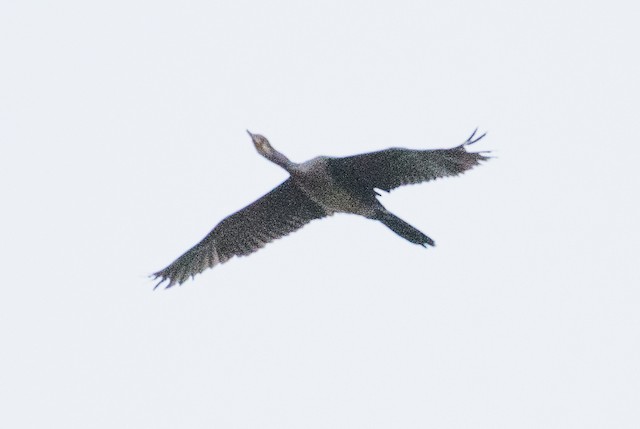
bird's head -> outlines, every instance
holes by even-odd
[[[253,134],[247,130],[247,132],[250,136],[258,152],[264,156],[268,157],[273,154],[273,149],[266,137],[259,134]]]

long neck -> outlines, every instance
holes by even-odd
[[[269,153],[263,155],[272,162],[280,166],[286,170],[290,172],[291,170],[296,164],[288,159],[286,156],[279,152],[274,149]]]

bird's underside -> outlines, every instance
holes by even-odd
[[[451,149],[421,150],[394,148],[342,158],[321,157],[302,164],[295,164],[271,147],[268,141],[262,136],[249,133],[259,153],[288,171],[292,176],[271,191],[251,204],[222,220],[207,236],[168,266],[152,275],[158,282],[157,286],[168,280],[167,287],[180,284],[204,270],[223,263],[235,256],[246,256],[260,249],[268,243],[300,228],[311,221],[339,212],[356,213],[381,222],[401,237],[413,243],[427,247],[435,245],[432,239],[385,209],[376,198],[378,189],[388,192],[400,186],[414,184],[463,173],[489,158],[486,151],[468,152],[465,147],[480,140],[485,134],[475,138],[475,131],[464,143]]]

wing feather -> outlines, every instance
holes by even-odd
[[[207,236],[164,269],[151,275],[156,279],[160,279],[156,287],[168,280],[167,288],[183,282],[208,268],[224,263],[234,256],[246,256],[260,249],[270,242],[286,235],[300,228],[312,220],[326,216],[325,211],[305,195],[300,188],[293,183],[290,178],[253,203],[222,220]]]
[[[480,162],[490,158],[482,152],[467,152],[467,146],[480,140],[485,134],[473,140],[475,133],[463,144],[450,149],[418,150],[395,148],[348,157],[331,159],[330,164],[334,177],[343,182],[344,186],[353,189],[360,188],[364,191],[369,191],[375,188],[389,191],[400,186],[419,183],[444,177],[458,175],[480,164]]]

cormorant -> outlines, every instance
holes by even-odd
[[[401,237],[413,243],[426,247],[435,245],[434,241],[423,233],[388,211],[378,200],[376,188],[388,192],[400,186],[417,183],[460,174],[489,158],[483,154],[489,151],[467,152],[466,147],[482,139],[486,134],[475,137],[477,130],[463,143],[451,149],[421,150],[394,148],[342,158],[320,156],[302,163],[295,163],[273,148],[264,136],[247,131],[258,152],[267,159],[285,169],[291,176],[274,189],[251,204],[224,219],[203,239],[168,266],[152,275],[156,279],[160,279],[156,287],[168,280],[167,288],[179,284],[207,269],[223,263],[235,256],[249,255],[267,244],[300,228],[312,220],[338,213],[352,213],[381,222]]]

